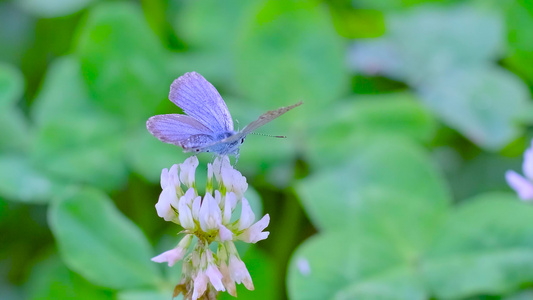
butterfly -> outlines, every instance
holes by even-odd
[[[235,155],[238,160],[240,146],[248,134],[303,103],[301,101],[293,105],[268,111],[239,131],[234,131],[232,118],[224,101],[214,86],[201,75],[195,72],[189,72],[174,80],[170,87],[169,100],[182,109],[186,115],[180,114],[172,114],[156,115],[149,118],[146,124],[148,131],[160,141],[182,147],[185,152],[210,152],[220,155]]]

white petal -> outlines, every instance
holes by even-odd
[[[192,207],[192,215],[195,220],[198,220],[199,218],[199,213],[201,205],[201,198],[202,197],[198,196],[193,200]]]
[[[178,247],[167,251],[151,259],[152,261],[160,263],[167,262],[169,267],[172,267],[177,261],[181,260],[186,252],[183,248]]]
[[[508,183],[517,193],[519,197],[523,200],[533,200],[533,183],[529,181],[525,178],[513,171],[507,171],[505,175]]]
[[[180,164],[180,172],[179,177],[181,181],[182,182],[188,187],[193,187],[195,180],[195,175],[196,167],[197,169],[199,163],[197,158],[196,156],[192,156],[190,157],[183,162],[185,163]]]
[[[234,280],[232,280],[230,274],[229,269],[226,263],[221,261],[219,269],[223,276],[222,281],[228,293],[234,297],[237,297],[236,286]]]
[[[168,174],[169,178],[169,184],[171,184],[174,186],[179,186],[180,184],[178,172],[178,164],[174,164],[170,169]]]
[[[238,222],[238,230],[240,231],[245,229],[251,226],[255,220],[255,215],[252,210],[246,198],[242,198],[242,206],[241,215]]]
[[[230,255],[229,268],[230,276],[232,280],[239,284],[244,282],[245,287],[249,290],[254,290],[253,282],[249,273],[244,263],[238,258],[234,255]]]
[[[163,189],[169,185],[169,172],[167,168],[164,168],[161,173],[160,182],[162,190]]]
[[[180,201],[185,201],[187,205],[191,205],[196,196],[196,190],[193,188],[189,188],[186,192],[180,199]]]
[[[219,207],[222,200],[222,196],[219,190],[215,190],[214,192],[215,196],[214,198],[215,198],[217,204],[219,204]]]
[[[531,146],[531,147],[526,150],[524,154],[524,159],[522,167],[525,175],[530,181],[533,181],[533,140]]]
[[[223,224],[227,224],[231,221],[232,209],[232,202],[237,200],[235,198],[235,197],[233,193],[227,193],[225,199],[225,204],[223,212],[222,221]]]
[[[157,203],[156,202],[155,206],[158,216],[164,218],[165,221],[177,221],[176,215],[172,207],[177,208],[178,206],[178,199],[175,190],[175,188],[171,186],[167,186],[161,193]]]
[[[269,222],[269,216],[267,213],[263,218],[247,229],[240,235],[239,234],[238,239],[245,241],[243,242],[251,243],[255,243],[259,241],[267,238],[269,234],[269,232],[263,232],[264,229],[268,226]]]
[[[221,241],[231,241],[233,238],[233,233],[228,228],[221,224],[219,224],[219,236]]]
[[[200,271],[194,279],[194,288],[192,296],[192,300],[196,300],[204,294],[207,288],[208,277],[205,273]]]
[[[237,202],[238,202],[236,194],[232,192],[230,192],[226,194],[225,202],[230,202],[230,206],[232,211],[236,208]]]
[[[233,174],[233,190],[236,194],[238,199],[242,198],[244,194],[248,187],[248,185],[246,179],[241,173],[234,169]]]
[[[225,288],[222,282],[222,280],[223,276],[219,270],[214,264],[209,264],[206,270],[206,275],[208,276],[209,280],[213,286],[214,286],[217,291],[225,291]]]
[[[178,215],[181,226],[186,229],[193,230],[194,230],[195,224],[193,219],[192,212],[188,204],[187,203],[187,198],[186,200],[184,195],[180,200],[179,203],[179,207],[178,209],[179,215]]]
[[[214,173],[213,168],[213,164],[209,163],[207,165],[207,174],[208,182],[212,182],[213,175]]]
[[[221,181],[221,172],[220,174],[222,164],[221,163],[221,158],[218,156],[217,156],[214,161],[213,164],[213,173],[215,177],[216,181],[220,183]]]
[[[218,205],[212,195],[208,193],[204,197],[200,210],[198,220],[199,218],[200,225],[202,229],[205,232],[215,229],[217,229],[219,224],[221,224],[221,211]]]

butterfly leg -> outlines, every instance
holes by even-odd
[[[235,152],[235,162],[233,166],[235,167],[238,161],[239,157],[239,149],[237,148]]]

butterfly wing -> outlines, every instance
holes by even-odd
[[[275,110],[268,111],[260,116],[257,120],[254,121],[249,124],[244,128],[239,133],[246,135],[252,132],[258,128],[264,125],[282,115],[292,109],[296,107],[301,105],[303,102],[301,101],[291,106],[283,107],[279,108]]]
[[[287,112],[292,109],[304,103],[301,101],[291,106],[283,107],[279,108],[275,110],[268,111],[260,116],[259,118],[249,124],[239,132],[227,138],[213,144],[222,143],[231,143],[241,139],[258,128],[266,124]],[[212,146],[211,144],[207,146]]]
[[[170,88],[169,99],[180,108],[188,115],[196,120],[215,133],[233,131],[233,121],[226,105],[224,101],[214,86],[210,83],[202,76],[195,72],[189,72],[174,80]]]
[[[177,145],[183,148],[187,151],[193,147],[199,147],[205,144],[211,144],[214,140],[213,131],[192,117],[179,114],[166,114],[164,115],[157,115],[149,118],[146,125],[149,132],[163,142]]]

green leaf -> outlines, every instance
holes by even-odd
[[[528,88],[517,76],[501,68],[495,67],[480,67],[476,68],[467,68],[444,74],[438,78],[430,79],[420,91],[425,104],[449,126],[459,131],[477,145],[489,150],[496,150],[501,149],[517,137],[522,132],[516,123],[521,117],[523,111],[530,109],[530,97]]]
[[[399,138],[382,137],[368,139],[359,146],[349,150],[353,159],[344,162],[344,166],[334,167],[319,171],[315,174],[301,181],[297,187],[303,205],[315,226],[325,230],[335,230],[356,224],[358,211],[366,205],[365,201],[376,201],[384,196],[379,191],[398,193],[398,198],[411,202],[418,198],[425,206],[433,207],[438,211],[446,208],[450,201],[450,194],[440,172],[435,168],[426,154],[414,145]],[[411,209],[406,207],[402,210]]]
[[[530,33],[530,29],[533,25],[533,5],[528,1],[509,1],[510,6],[506,11],[506,17],[508,33],[508,40],[509,50],[504,61],[519,73],[525,76],[531,84],[533,81],[533,71],[530,67],[533,63],[533,38]]]
[[[102,3],[90,11],[86,24],[82,27],[77,48],[77,53],[81,59],[84,77],[89,85],[94,101],[107,110],[120,116],[129,123],[136,124],[141,121],[145,121],[153,112],[162,99],[166,99],[172,78],[168,76],[166,63],[168,54],[147,24],[141,11],[137,6],[124,2]]]
[[[172,296],[172,287],[168,287],[170,288],[166,291],[146,290],[129,290],[121,292],[117,295],[117,300],[169,300]],[[171,299],[181,300],[184,299],[182,295]]]
[[[109,299],[113,299],[111,292],[102,290],[92,285],[78,275],[68,270],[64,264],[57,257],[53,256],[33,266],[27,285],[25,289],[29,295],[27,299],[33,300],[56,299],[84,299],[89,300],[96,299],[100,300]]]
[[[163,143],[151,135],[144,125],[143,127],[138,129],[135,134],[132,134],[126,148],[128,162],[135,172],[152,183],[159,183],[161,171],[164,168],[169,168],[174,164],[184,161],[186,157],[181,148],[177,146]]]
[[[357,7],[360,7],[385,11],[388,10],[399,10],[403,8],[412,7],[422,4],[427,3],[441,3],[452,2],[455,0],[385,0],[379,1],[365,0],[361,0],[356,3]]]
[[[37,169],[35,167],[28,158],[19,154],[5,154],[0,157],[0,195],[9,200],[32,203],[48,203],[55,194],[60,190],[62,186],[55,178],[51,177]]]
[[[503,21],[500,14],[491,10],[461,5],[446,7],[431,5],[426,5],[410,9],[388,14],[386,18],[387,34],[383,38],[374,40],[358,42],[350,54],[350,59],[354,68],[364,73],[374,75],[378,73],[422,87],[427,79],[449,71],[453,71],[466,67],[483,65],[499,59],[505,50],[505,34]]]
[[[422,268],[422,277],[435,296],[440,299],[461,298],[473,295],[484,294],[499,294],[514,290],[526,283],[530,283],[533,276],[533,227],[533,208],[525,203],[521,202],[514,196],[503,194],[487,194],[470,200],[461,205],[455,213],[451,215],[441,230],[435,234],[436,239],[432,247],[425,256]]]
[[[502,299],[506,300],[525,300],[532,299],[533,297],[533,290],[529,289],[530,290],[525,290],[512,295],[504,298]]]
[[[53,203],[49,212],[49,223],[56,239],[63,259],[70,268],[79,273],[94,284],[115,289],[130,289],[156,286],[161,279],[157,267],[150,259],[153,255],[150,245],[138,227],[120,213],[105,194],[93,189],[85,188],[68,192],[59,200]]]
[[[47,70],[42,86],[31,107],[31,115],[37,126],[38,127],[54,121],[59,116],[78,114],[97,111],[96,107],[92,105],[87,85],[83,78],[82,71],[79,60],[73,56],[66,56],[54,60]]]
[[[349,90],[349,77],[344,60],[344,47],[342,39],[336,34],[325,6],[312,2],[272,1],[264,1],[256,7],[255,18],[248,18],[249,23],[243,25],[246,30],[238,44],[236,78],[239,87],[246,98],[260,104],[264,108],[274,109],[278,106],[285,106],[301,100],[308,103],[309,109],[320,109],[319,103],[328,103]]]
[[[448,69],[453,69],[465,66],[482,64],[499,58],[505,48],[505,36],[503,20],[499,13],[467,6],[453,6],[446,8],[435,6],[424,6],[407,11],[389,15],[387,19],[387,24],[391,38],[398,48],[404,61],[407,74],[411,80],[422,79],[426,76],[439,74]]]
[[[113,189],[124,183],[127,173],[124,160],[124,123],[101,110],[92,103],[82,76],[79,62],[71,56],[55,61],[46,76],[45,82],[36,100],[32,113],[37,125],[34,142],[36,146],[31,149],[31,157],[41,169],[69,181],[89,183],[108,190]]]
[[[369,235],[362,232],[344,231],[339,231],[335,233],[321,234],[308,240],[298,248],[291,259],[287,277],[288,294],[290,299],[399,299],[412,300],[428,298],[413,269],[409,262],[402,257],[395,247],[377,235]]]
[[[257,5],[253,2],[242,0],[230,0],[222,2],[214,0],[207,0],[205,1],[188,1],[183,3],[174,19],[174,27],[179,36],[190,45],[194,47],[196,51],[214,49],[225,52],[234,47],[234,44],[230,41],[235,41],[242,30],[242,24],[245,20],[247,10]],[[209,23],[204,21],[209,19]]]
[[[21,72],[17,69],[7,64],[0,63],[0,110],[3,110],[7,107],[12,105],[22,97],[24,90],[24,84],[25,86],[24,78]]]
[[[30,144],[33,133],[26,118],[18,108],[14,107],[6,107],[0,110],[0,151],[21,151],[26,152]]]
[[[34,15],[41,17],[48,18],[64,16],[74,13],[82,9],[94,0],[22,0],[17,2],[17,4],[24,9]]]
[[[429,111],[420,104],[414,95],[406,93],[395,93],[380,95],[358,96],[341,103],[336,103],[326,110],[315,116],[316,120],[323,117],[323,121],[309,124],[310,131],[315,133],[311,136],[309,149],[311,164],[318,166],[329,165],[350,159],[353,155],[348,149],[352,149],[366,140],[366,137],[378,134],[400,135],[421,142],[429,142],[436,130],[436,123]]]

